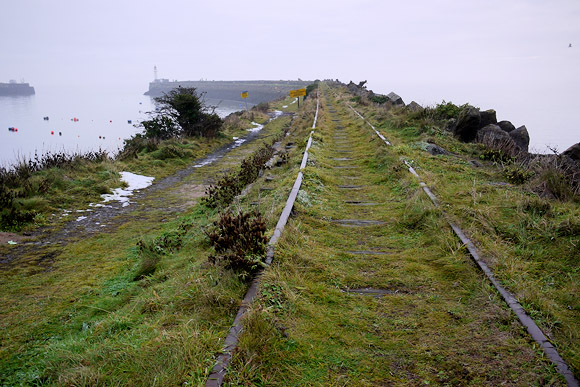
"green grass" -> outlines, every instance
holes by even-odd
[[[221,160],[198,170],[178,185],[148,196],[140,201],[140,206],[125,219],[115,231],[73,241],[64,246],[42,250],[42,254],[52,258],[41,263],[38,251],[23,257],[0,273],[0,301],[3,307],[0,313],[0,385],[151,385],[203,384],[222,345],[222,341],[236,313],[247,286],[235,273],[207,262],[211,249],[203,229],[217,218],[217,210],[211,210],[199,204],[199,196],[186,196],[190,189],[205,184],[218,174],[239,167],[239,161],[262,145],[259,139],[234,150]],[[289,163],[265,172],[274,179],[268,182],[262,177],[250,187],[247,193],[232,205],[233,209],[253,209],[258,201],[269,226],[274,225],[285,201],[301,157],[299,149],[295,149],[291,154]],[[260,134],[264,141],[280,132],[290,121],[289,117],[281,117],[267,125]],[[292,133],[285,141],[296,141],[308,131],[293,124]],[[144,276],[143,265],[152,259],[154,269]],[[260,187],[271,186],[272,190],[260,194]],[[144,252],[138,248],[141,240],[148,248]]]
[[[311,150],[314,161],[306,170],[303,188],[309,199],[309,205],[299,205],[277,249],[274,264],[264,275],[259,298],[245,322],[245,328],[227,380],[230,385],[397,385],[439,384],[444,385],[498,385],[506,382],[513,385],[562,384],[562,380],[495,291],[471,262],[464,248],[448,227],[442,213],[431,204],[412,175],[402,166],[400,156],[413,159],[427,182],[436,174],[426,174],[427,167],[439,168],[447,186],[450,178],[469,183],[472,174],[482,178],[491,172],[471,172],[462,178],[458,171],[467,172],[466,163],[455,162],[448,168],[445,158],[423,163],[431,156],[424,156],[411,142],[421,135],[414,129],[399,131],[382,122],[380,127],[395,146],[388,149],[361,120],[335,101],[334,106],[351,142],[348,146],[350,161],[335,161],[342,139],[335,139],[336,123],[330,120],[327,105],[321,111],[317,142]],[[333,219],[384,220],[385,226],[347,227],[336,224]],[[368,287],[388,290],[392,293],[379,297],[350,293],[349,289]],[[344,201],[354,199],[378,202],[379,206],[348,206]],[[358,183],[366,185],[356,190],[340,190],[337,185]],[[347,251],[376,250],[388,253],[381,255],[359,255]],[[339,163],[359,166],[359,169],[333,169]],[[445,212],[456,201],[445,200]],[[573,356],[566,356],[573,365]],[[474,200],[471,194],[465,200]]]
[[[524,185],[497,185],[505,179],[500,167],[486,162],[478,169],[468,162],[480,156],[482,147],[457,142],[433,123],[364,106],[356,106],[395,146],[387,148],[371,129],[340,102],[351,98],[341,92],[337,98],[326,92],[297,204],[277,249],[273,265],[263,273],[257,301],[252,304],[226,380],[228,385],[532,385],[563,385],[562,379],[476,267],[449,228],[442,210],[460,225],[479,246],[494,271],[551,338],[575,371],[579,369],[578,243],[578,205],[539,198]],[[73,240],[63,246],[51,246],[21,258],[18,263],[0,271],[0,385],[204,385],[248,285],[224,267],[207,263],[212,250],[203,230],[225,209],[210,210],[198,203],[205,186],[239,168],[239,163],[291,123],[290,135],[281,144],[295,143],[287,163],[267,171],[234,200],[229,209],[242,211],[261,210],[271,235],[297,173],[314,115],[316,100],[307,99],[294,118],[280,117],[264,127],[258,140],[235,149],[218,162],[199,169],[175,186],[148,195],[133,212],[118,220],[115,231]],[[246,131],[241,120],[217,141],[172,141],[125,164],[79,175],[78,187],[114,185],[116,171],[125,170],[161,178]],[[442,202],[441,210],[433,206],[402,162],[410,161]],[[422,150],[421,142],[433,141],[459,156],[431,156]],[[335,222],[342,219],[382,220],[381,226],[348,227]],[[289,98],[269,104],[274,109],[296,112],[297,105]],[[380,298],[351,291],[366,287],[388,291]],[[30,198],[26,205],[35,208],[52,205],[42,196]],[[376,202],[378,206],[348,206],[344,200]],[[387,254],[362,255],[350,252],[376,250]],[[342,185],[364,185],[355,190],[340,189]],[[331,118],[329,100],[338,112]],[[359,169],[335,169],[340,165],[355,166]],[[338,124],[346,128],[337,136]],[[341,162],[335,157],[351,157]]]

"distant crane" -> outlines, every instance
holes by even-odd
[[[157,81],[158,77],[158,73],[156,65],[154,67],[154,81]]]

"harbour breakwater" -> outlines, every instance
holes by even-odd
[[[0,96],[18,96],[35,95],[35,89],[27,83],[19,83],[11,82],[9,83],[0,83]]]
[[[195,87],[199,92],[204,93],[206,98],[222,100],[242,101],[241,92],[248,91],[248,97],[244,100],[251,104],[256,104],[271,101],[288,95],[289,91],[294,89],[303,88],[312,83],[311,81],[293,80],[281,80],[277,81],[265,80],[239,81],[171,81],[164,79],[158,79],[149,83],[149,90],[143,94],[155,97],[160,96],[178,87]]]

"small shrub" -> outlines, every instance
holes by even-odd
[[[557,168],[548,168],[543,170],[540,177],[546,192],[550,194],[556,198],[564,201],[573,199],[578,194],[570,184],[565,172]]]
[[[384,95],[377,95],[375,94],[370,97],[371,102],[378,104],[382,104],[386,103],[389,99]]]
[[[456,105],[451,102],[446,102],[444,99],[441,104],[437,104],[434,110],[434,114],[436,118],[440,119],[444,119],[446,120],[452,118],[458,118],[459,114],[460,114],[461,110],[469,106],[470,105],[466,104],[460,106]]]
[[[217,254],[209,256],[209,262],[214,263],[220,261],[224,263],[226,268],[236,271],[241,278],[245,279],[249,279],[265,266],[264,262],[267,244],[266,229],[266,225],[264,220],[259,212],[241,212],[235,216],[231,212],[226,212],[221,214],[219,219],[213,223],[213,228],[206,233],[212,246]]]
[[[148,138],[152,138],[162,140],[180,136],[180,130],[179,128],[171,117],[162,115],[160,115],[147,120],[143,121],[139,124],[144,128],[144,137]]]
[[[231,174],[223,176],[216,185],[209,186],[206,190],[206,195],[202,200],[209,208],[215,208],[218,206],[226,206],[230,204],[236,196],[242,192],[243,188],[257,179],[261,171],[265,166],[266,162],[271,158],[274,152],[273,145],[265,145],[259,149],[249,157],[243,160],[240,169],[237,174]]]
[[[253,111],[254,110],[264,113],[267,113],[270,107],[268,102],[261,102],[253,107]]]
[[[514,158],[504,153],[502,150],[498,149],[490,149],[488,148],[483,151],[480,156],[481,161],[482,160],[487,160],[495,162],[510,162],[514,161]]]
[[[232,174],[227,174],[220,179],[216,185],[210,185],[206,190],[205,195],[202,199],[202,201],[208,208],[215,208],[219,206],[226,206],[233,201],[233,200],[241,191],[239,182],[236,175]]]
[[[304,97],[305,99],[309,97],[311,92],[317,89],[318,89],[319,80],[315,80],[314,83],[310,84],[306,87],[306,96]]]
[[[126,160],[130,159],[137,158],[139,153],[144,152],[142,151],[149,153],[157,150],[159,146],[159,140],[155,138],[148,138],[141,134],[137,134],[128,139],[124,140],[124,144],[123,148],[117,155],[117,159],[122,160]]]
[[[507,181],[513,184],[522,184],[528,180],[534,175],[534,171],[528,170],[524,165],[512,164],[504,167],[503,169],[503,173]]]

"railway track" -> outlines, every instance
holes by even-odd
[[[321,115],[307,163],[303,163],[302,198],[274,256],[274,264],[262,276],[261,283],[281,288],[276,311],[270,308],[272,295],[256,288],[257,305],[238,330],[261,323],[272,324],[272,346],[258,351],[251,344],[265,339],[248,330],[241,334],[247,336],[238,353],[233,353],[233,364],[226,382],[239,383],[247,382],[337,385],[411,385],[437,383],[451,385],[497,385],[562,384],[564,378],[570,387],[577,383],[566,364],[546,338],[538,340],[523,314],[523,309],[500,288],[495,290],[471,259],[473,244],[457,237],[431,191],[407,170],[407,166],[387,149],[391,142],[351,106],[341,103],[325,86],[321,100]],[[517,323],[522,322],[531,336]],[[508,305],[517,311],[514,316]]]

